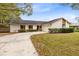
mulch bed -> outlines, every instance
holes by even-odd
[[[0,37],[7,35],[16,34],[14,33],[0,33]]]

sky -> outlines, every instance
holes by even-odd
[[[49,21],[57,18],[61,18],[62,17],[66,19],[70,22],[74,23],[78,21],[74,19],[77,17],[79,17],[79,10],[74,10],[70,7],[68,6],[64,6],[57,3],[33,3],[32,5],[33,11],[32,15],[28,16],[26,14],[24,15],[21,14],[20,17],[24,20],[28,20],[41,21]]]

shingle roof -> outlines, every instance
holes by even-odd
[[[65,20],[64,18],[59,18],[49,21],[39,21],[27,20],[22,20],[20,17],[18,21],[13,21],[15,20],[10,21],[10,24],[42,24],[55,22],[58,20],[62,19]],[[69,24],[70,22],[66,20]]]
[[[38,21],[28,20],[24,20],[20,19],[18,20],[11,20],[9,24],[42,24],[46,22],[47,21]]]
[[[20,20],[20,23],[23,24],[42,24],[46,22],[44,21],[38,21],[26,20]]]
[[[59,18],[49,21],[49,23],[54,22],[58,21],[56,20],[62,20],[60,19],[65,20],[69,23],[71,23],[69,21],[63,18]]]

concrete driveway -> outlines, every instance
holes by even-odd
[[[37,56],[38,54],[35,49],[32,43],[30,38],[32,34],[33,36],[35,34],[46,33],[44,32],[28,32],[24,33],[20,33],[9,35],[5,35],[7,36],[0,37],[0,55],[5,56]]]

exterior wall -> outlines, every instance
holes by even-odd
[[[51,28],[62,28],[62,20],[63,19],[59,20],[51,24]]]
[[[33,29],[36,30],[37,29],[37,25],[33,25]]]
[[[25,30],[28,30],[29,29],[27,24],[26,26],[25,24]]]
[[[66,23],[66,28],[69,28],[70,26],[70,25],[67,21]]]
[[[20,30],[20,25],[16,24],[14,25],[10,25],[10,32],[18,32],[19,28]]]
[[[20,25],[16,24],[14,25],[10,25],[10,32],[18,32],[19,28],[20,30]],[[33,25],[33,29],[36,30],[37,29],[37,25]],[[25,25],[25,30],[29,30],[28,25]]]
[[[52,28],[62,28],[62,20],[59,20],[55,22],[50,24],[51,23],[45,24],[43,26],[43,31],[48,32],[49,30],[47,29]]]
[[[29,25],[25,25],[25,29],[28,30],[29,30],[29,26],[28,28]],[[33,29],[36,30],[37,29],[37,25],[33,25]]]
[[[47,23],[49,24],[46,24],[42,25],[42,31],[48,32],[48,30],[51,26],[51,24]]]
[[[48,32],[49,30],[47,29],[52,28],[62,28],[62,20],[62,19],[55,22],[50,24],[51,23],[45,24],[43,26],[43,31],[44,31]],[[65,28],[69,28],[69,24],[70,25],[66,20],[66,24]]]

